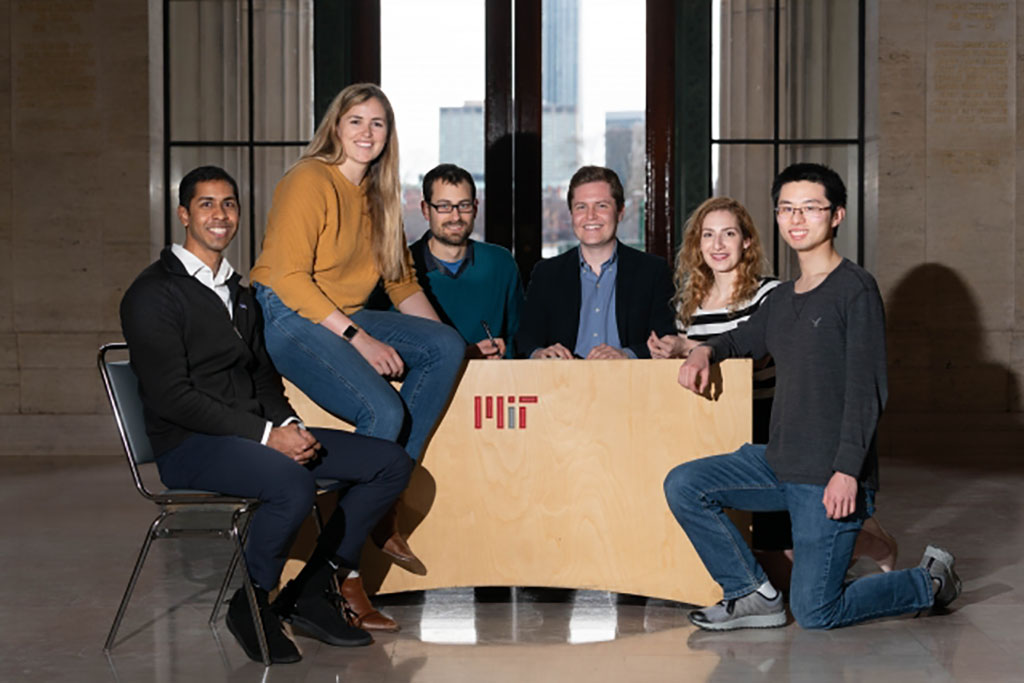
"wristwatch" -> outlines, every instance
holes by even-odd
[[[348,341],[351,342],[358,332],[360,328],[351,323],[342,333],[342,337]]]

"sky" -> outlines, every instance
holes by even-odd
[[[484,53],[484,0],[381,0],[381,32],[382,86],[395,109],[400,148],[403,182],[415,184],[421,175],[441,161],[438,157],[439,107],[460,106],[467,101],[483,101],[485,93]],[[581,163],[604,163],[604,116],[606,111],[643,111],[645,103],[645,0],[579,0],[579,54]]]

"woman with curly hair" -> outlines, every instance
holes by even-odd
[[[654,358],[684,358],[694,346],[716,335],[732,329],[750,317],[779,280],[763,276],[765,261],[759,235],[747,210],[737,201],[728,197],[714,197],[703,202],[691,215],[684,228],[683,243],[677,256],[674,276],[678,334],[659,338],[652,333],[647,344]],[[754,377],[754,438],[757,443],[767,443],[768,426],[774,383],[774,368],[769,357],[758,362]]]
[[[659,338],[652,333],[647,342],[653,358],[683,358],[702,341],[733,329],[751,316],[780,281],[764,275],[765,260],[759,234],[747,210],[737,200],[727,197],[713,197],[703,202],[691,215],[684,228],[683,243],[678,253],[674,276],[678,334]],[[785,511],[753,514],[752,548],[768,554],[761,556],[766,570],[779,577],[780,585],[788,585],[792,543],[789,516]],[[770,356],[754,362],[752,438],[754,443],[767,443],[775,379],[774,365]],[[865,521],[852,557],[870,556],[884,572],[893,569],[897,554],[897,543],[873,517]]]
[[[441,323],[418,284],[403,232],[397,132],[392,107],[379,86],[362,82],[343,89],[333,100],[300,160],[288,170],[276,187],[261,254],[250,274],[263,315],[267,350],[279,371],[328,412],[356,425],[356,432],[398,442],[417,461],[449,398],[465,351],[465,343],[454,329]],[[371,536],[388,555],[422,573],[422,566],[398,531],[395,508],[391,508]],[[374,611],[352,575],[342,583],[342,592],[356,614],[356,626],[397,631],[396,623]],[[398,312],[367,310],[364,306],[377,284],[381,283]],[[401,392],[396,392],[388,380],[402,378]]]

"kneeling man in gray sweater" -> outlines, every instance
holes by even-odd
[[[798,163],[783,170],[773,182],[772,195],[781,236],[797,253],[801,276],[779,286],[748,322],[693,349],[679,372],[679,384],[699,394],[707,390],[709,365],[728,358],[773,356],[776,366],[776,385],[768,445],[746,444],[735,452],[696,460],[673,468],[663,484],[668,503],[713,578],[723,587],[723,601],[690,613],[689,620],[704,630],[726,630],[783,626],[787,621],[781,594],[773,587],[724,509],[759,511],[787,510],[791,518],[794,558],[789,600],[794,619],[805,628],[829,629],[875,618],[946,606],[960,594],[961,586],[950,552],[928,545],[919,567],[870,576],[846,584],[846,573],[860,527],[872,515],[878,483],[876,428],[887,397],[885,326],[882,300],[875,279],[861,267],[840,256],[834,248],[835,233],[845,217],[846,189],[836,171],[818,164]]]

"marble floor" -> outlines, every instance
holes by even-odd
[[[120,459],[0,459],[0,681],[159,681],[458,682],[479,681],[872,681],[1024,681],[1024,468],[1011,453],[968,458],[883,461],[884,489],[879,498],[879,517],[901,543],[900,567],[915,565],[926,542],[935,542],[956,552],[965,592],[947,615],[882,620],[829,632],[807,632],[792,624],[782,629],[715,634],[696,631],[685,618],[687,605],[603,592],[523,588],[452,589],[380,597],[377,603],[403,625],[401,633],[379,635],[370,647],[339,650],[299,636],[303,662],[266,668],[247,659],[221,622],[211,631],[206,622],[229,548],[223,540],[166,540],[155,545],[110,657],[103,655],[102,644],[153,508],[135,493]]]

